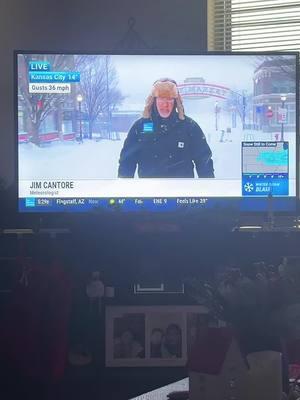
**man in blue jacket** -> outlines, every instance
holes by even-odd
[[[118,175],[121,178],[133,178],[137,169],[139,178],[195,178],[194,168],[199,178],[214,178],[214,173],[212,157],[212,153],[207,143],[204,133],[196,122],[185,115],[180,95],[175,81],[167,78],[155,82],[151,93],[146,102],[143,117],[137,120],[130,129],[120,155]]]

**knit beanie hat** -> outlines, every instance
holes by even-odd
[[[151,118],[152,111],[152,107],[154,103],[155,98],[159,97],[164,98],[175,98],[175,106],[177,109],[179,119],[184,120],[185,118],[184,114],[184,110],[181,97],[179,93],[177,85],[175,81],[171,79],[167,78],[163,78],[154,82],[152,90],[150,96],[146,100],[146,102],[143,114],[143,118]]]

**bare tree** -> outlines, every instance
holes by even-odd
[[[91,138],[94,121],[102,113],[108,113],[114,109],[123,99],[117,87],[116,73],[109,56],[83,55],[71,55],[55,54],[51,55],[19,55],[18,62],[18,79],[19,101],[22,105],[25,112],[27,129],[31,135],[31,140],[38,145],[40,141],[39,136],[40,125],[54,111],[62,115],[62,105],[67,99],[71,99],[75,110],[77,105],[76,97],[78,84],[72,84],[71,90],[71,94],[37,94],[29,93],[29,75],[28,66],[30,61],[36,60],[49,62],[53,71],[80,71],[82,81],[80,85],[89,118],[89,129]],[[76,118],[73,121],[73,130],[76,126]]]
[[[88,55],[83,54],[79,54],[74,56],[74,66],[76,70],[83,70],[91,63],[95,62],[99,56],[90,54]]]
[[[33,55],[19,55],[18,62],[18,84],[20,99],[27,116],[27,122],[28,128],[32,136],[32,141],[37,144],[39,144],[39,130],[42,123],[52,111],[56,111],[61,114],[62,112],[62,105],[68,97],[70,99],[70,94],[59,94],[55,93],[39,94],[35,94],[29,93],[29,79],[28,66],[30,61],[36,60],[49,62],[53,71],[76,71],[95,59],[96,56],[86,55],[82,55],[78,56],[58,54],[48,55]],[[76,107],[76,84],[71,84],[71,96],[73,100],[74,110]]]
[[[50,113],[56,109],[65,99],[67,95],[59,94],[37,94],[29,93],[29,77],[28,68],[29,62],[33,60],[48,61],[50,64],[52,69],[58,71],[70,70],[70,66],[72,63],[72,56],[60,55],[19,55],[18,62],[18,84],[20,99],[27,116],[27,122],[29,125],[29,129],[32,136],[32,140],[34,143],[39,144],[39,129],[42,123]]]
[[[108,121],[110,118],[110,113],[114,110],[117,105],[121,104],[124,98],[118,88],[118,82],[115,68],[112,63],[110,56],[97,56],[93,59],[81,64],[81,71],[80,69],[81,76],[80,85],[84,101],[86,112],[88,116],[89,126],[89,138],[92,138],[93,127],[96,120],[102,114],[107,116]]]

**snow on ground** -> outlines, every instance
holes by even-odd
[[[119,141],[105,140],[97,141],[85,139],[82,145],[76,142],[70,143],[53,143],[45,147],[38,147],[31,143],[19,145],[19,179],[25,180],[54,179],[111,179],[117,177],[119,155],[126,137],[124,133]]]
[[[19,145],[19,179],[24,180],[55,179],[112,179],[117,178],[119,156],[127,133],[120,133],[121,139],[114,141],[105,139],[98,141],[85,139],[83,143],[65,143],[57,142],[44,147],[38,147],[31,143]],[[215,126],[215,118],[214,114],[206,115],[206,120],[198,115],[188,115],[198,122],[205,134],[212,151],[215,170],[215,177],[219,179],[241,179],[241,144],[242,140],[254,141],[264,141],[275,140],[274,134],[258,131],[242,130],[241,121],[237,121],[237,128],[232,129],[232,133],[226,133],[227,127],[231,127],[231,113],[221,113],[218,120],[218,131]],[[293,133],[285,133],[285,139],[290,141],[290,149],[295,148],[295,138]],[[295,165],[295,152],[290,151],[290,166]],[[225,134],[221,143],[221,130],[225,130]],[[291,173],[294,168],[290,168]]]
[[[241,120],[237,118],[237,128],[231,128],[231,114],[223,112],[218,118],[218,130],[216,130],[215,117],[211,115],[211,120],[197,118],[197,115],[190,115],[200,126],[205,134],[207,141],[212,151],[212,155],[215,171],[215,177],[219,179],[241,179],[241,142],[246,141],[276,141],[276,134],[280,139],[280,131],[276,132],[266,132],[254,130],[243,130]],[[296,151],[296,143],[295,132],[285,132],[284,139],[289,142],[289,152],[290,178],[295,179]],[[231,129],[231,133],[227,133],[227,127]],[[223,130],[225,133],[221,134]]]

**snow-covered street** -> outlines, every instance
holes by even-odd
[[[117,177],[119,155],[126,137],[128,133],[120,133],[120,140],[115,141],[103,139],[99,141],[85,139],[82,145],[76,142],[68,143],[55,142],[47,146],[39,147],[31,143],[19,145],[19,179],[24,180],[55,179],[71,179],[76,180],[89,179],[112,179]],[[218,130],[216,130],[215,114],[206,112],[198,115],[190,113],[188,115],[197,121],[205,134],[212,151],[215,170],[215,177],[219,179],[241,179],[241,141],[266,141],[275,140],[274,134],[259,131],[243,130],[240,119],[238,119],[236,128],[231,129],[231,133],[226,132],[231,126],[231,113],[221,113],[218,117]],[[289,160],[290,166],[295,165],[295,134],[291,132],[285,134],[285,138],[290,144],[290,153]],[[293,174],[293,168],[289,169]]]

